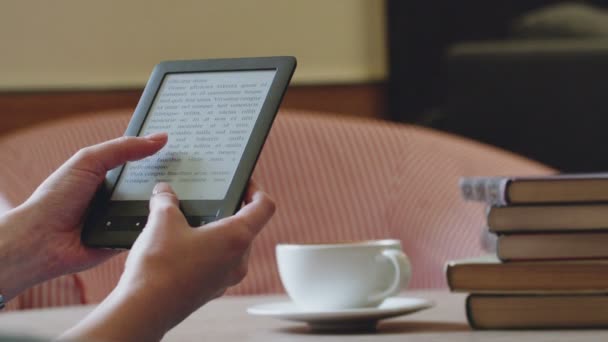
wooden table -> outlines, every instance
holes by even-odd
[[[312,333],[305,324],[280,320],[268,317],[253,316],[246,313],[246,309],[252,305],[285,300],[283,296],[226,297],[214,301],[200,309],[165,336],[164,341],[198,341],[202,340],[227,342],[234,341],[359,341],[405,341],[409,342],[424,341],[536,341],[593,341],[608,340],[608,330],[581,330],[495,331],[472,331],[467,324],[464,309],[465,294],[454,294],[442,291],[412,291],[401,294],[405,296],[422,297],[435,301],[435,307],[413,314],[381,321],[376,332],[349,334]],[[56,336],[74,324],[94,307],[82,306],[15,312],[5,312],[0,315],[0,331],[7,333],[26,333],[36,336]]]

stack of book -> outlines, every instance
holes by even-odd
[[[496,254],[480,258],[453,261],[447,264],[447,280],[452,291],[469,293],[466,303],[467,316],[472,327],[490,329],[521,328],[587,328],[608,327],[608,174],[579,174],[538,177],[474,177],[462,179],[460,186],[464,199],[486,202],[488,206],[487,217],[488,232],[494,236]]]

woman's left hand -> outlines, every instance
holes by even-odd
[[[26,288],[59,275],[76,272],[92,267],[117,253],[109,250],[89,248],[81,243],[81,233],[84,216],[96,191],[105,178],[106,172],[126,162],[141,159],[159,151],[167,143],[167,136],[164,132],[144,137],[123,137],[81,149],[46,179],[24,203],[0,218],[0,260],[2,264],[15,270],[4,269],[0,274],[0,291],[8,300]]]

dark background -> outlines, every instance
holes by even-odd
[[[592,48],[570,53],[538,53],[533,50],[519,55],[503,55],[499,52],[455,58],[447,53],[449,48],[464,42],[512,42],[510,28],[513,20],[524,14],[567,1],[470,1],[453,1],[445,0],[409,1],[387,0],[390,71],[388,86],[388,107],[390,120],[419,124],[463,135],[516,152],[545,163],[562,171],[576,172],[608,170],[608,156],[604,157],[604,151],[608,151],[608,136],[604,133],[608,125],[608,97],[604,95],[608,89],[608,43],[598,38],[573,37],[563,40],[565,44],[577,44],[584,40]],[[583,3],[599,9],[606,6],[606,1],[588,1]]]

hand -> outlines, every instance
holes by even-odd
[[[237,284],[246,274],[250,246],[256,236],[273,214],[275,209],[273,201],[264,193],[258,190],[255,184],[251,183],[245,197],[245,205],[234,215],[201,227],[191,228],[179,209],[177,196],[167,184],[160,183],[156,187],[150,203],[150,213],[147,225],[134,244],[126,262],[125,270],[116,288],[96,310],[65,336],[74,339],[86,339],[138,341],[159,341],[165,333],[202,305],[223,293],[230,286]]]
[[[107,250],[88,248],[81,243],[81,233],[83,217],[91,200],[108,171],[126,162],[143,158],[160,150],[167,143],[167,135],[163,133],[142,137],[123,137],[81,149],[42,183],[26,202],[10,212],[0,220],[0,260],[5,267],[14,267],[16,271],[10,272],[5,268],[0,274],[0,289],[5,297],[10,299],[26,288],[48,279],[64,274],[76,272],[88,268],[101,262],[115,253]]]

